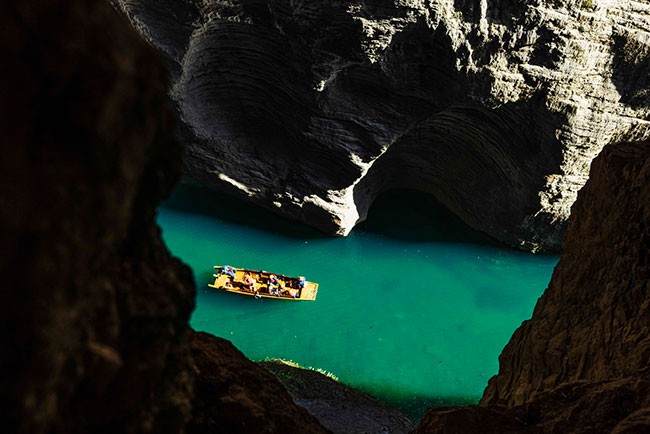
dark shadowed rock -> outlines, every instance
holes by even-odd
[[[130,432],[179,432],[191,416],[192,375],[187,322],[194,303],[191,271],[167,253],[154,222],[155,206],[173,187],[179,174],[180,147],[172,140],[173,114],[165,94],[164,72],[157,55],[108,3],[75,1],[65,3],[45,2],[4,2],[0,8],[0,48],[9,63],[2,67],[0,117],[2,125],[2,157],[0,161],[0,270],[3,288],[0,292],[0,408],[4,431],[17,433]]]
[[[538,302],[531,320],[525,322],[515,333],[500,357],[500,374],[492,379],[481,403],[514,405],[528,402],[539,393],[567,383],[586,381],[602,381],[638,375],[650,365],[650,143],[607,147],[600,158],[594,161],[591,177],[572,209],[575,216],[570,223],[561,258],[554,272],[550,285]]]
[[[525,433],[535,434],[542,433],[541,428],[530,429],[522,419],[523,413],[520,409],[516,410],[494,406],[487,408],[475,406],[465,407],[432,407],[425,414],[413,434],[502,434]]]
[[[292,434],[325,433],[329,432],[312,416],[305,409],[295,405],[290,395],[278,380],[268,371],[245,358],[230,342],[205,333],[195,333],[192,342],[192,353],[197,369],[197,383],[192,422],[188,431],[196,434],[221,433],[240,433],[244,434],[267,433],[283,433]]]
[[[187,326],[195,295],[191,270],[168,253],[154,220],[157,203],[168,194],[180,175],[181,149],[173,139],[174,117],[166,95],[164,73],[158,56],[108,3],[76,1],[4,2],[0,8],[0,49],[9,62],[0,72],[2,148],[0,172],[0,412],[4,433],[185,433],[193,415],[204,415],[189,426],[198,432],[207,427],[213,432],[327,432],[291,399],[275,378],[226,343],[205,349],[212,358],[211,366],[199,351],[195,367],[189,347],[194,332]]]

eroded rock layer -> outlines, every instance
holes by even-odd
[[[491,379],[479,407],[429,410],[417,432],[481,432],[562,433],[641,433],[650,430],[650,142],[608,146],[593,163],[591,176],[574,205],[561,256],[548,288],[538,302],[531,319],[521,325],[501,354],[499,374]]]
[[[185,148],[185,171],[192,179],[316,226],[329,233],[345,234],[365,216],[375,196],[390,188],[412,188],[432,194],[471,225],[515,246],[557,248],[575,195],[587,179],[590,161],[608,143],[647,138],[650,134],[650,80],[647,73],[650,60],[650,4],[639,1],[390,0],[356,1],[216,0],[115,0],[135,25],[165,56],[173,81],[171,92],[183,121],[179,133]]]

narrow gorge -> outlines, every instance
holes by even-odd
[[[346,233],[364,216],[375,196],[385,189],[410,186],[433,194],[468,223],[511,245],[557,249],[569,220],[560,261],[530,320],[517,329],[500,357],[500,369],[476,406],[430,409],[413,431],[417,433],[638,433],[650,431],[650,145],[648,77],[648,1],[416,1],[337,2],[119,1],[120,13],[108,2],[46,0],[38,3],[8,2],[0,6],[0,46],[9,60],[0,80],[3,157],[0,161],[0,266],[3,284],[0,293],[0,414],[11,433],[326,433],[335,428],[295,402],[318,401],[309,386],[289,392],[269,370],[249,360],[227,340],[194,331],[188,325],[196,294],[191,270],[167,250],[155,221],[156,208],[184,174],[332,233]],[[369,401],[345,397],[345,389],[333,389],[326,397],[351,406]],[[359,410],[358,419],[334,430],[344,432],[370,414]]]

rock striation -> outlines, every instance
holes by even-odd
[[[429,410],[417,432],[445,432],[455,426],[456,432],[501,432],[542,433],[642,433],[650,429],[650,142],[609,146],[594,160],[589,181],[581,191],[574,205],[561,256],[548,288],[538,302],[532,317],[517,330],[501,354],[499,374],[491,379],[478,407]]]
[[[650,138],[650,5],[645,1],[611,0],[374,0],[370,1],[202,0],[114,0],[136,27],[163,54],[172,79],[171,94],[181,118],[179,135],[184,146],[186,175],[194,181],[240,197],[333,234],[346,235],[365,215],[376,196],[391,188],[411,188],[433,195],[469,224],[509,244],[529,248],[558,249],[572,202],[588,177],[590,162],[607,144]]]

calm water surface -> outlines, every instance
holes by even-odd
[[[263,210],[248,207],[231,198],[188,187],[179,187],[165,204],[159,208],[158,221],[169,249],[193,268],[198,289],[197,307],[190,322],[193,327],[229,339],[251,359],[280,358],[333,373],[343,382],[363,390],[396,407],[417,420],[429,405],[476,403],[490,378],[498,369],[498,355],[517,326],[531,315],[535,302],[546,287],[558,257],[531,255],[501,247],[463,224],[435,202],[411,191],[390,192],[380,197],[371,210],[368,221],[359,226],[347,238],[328,238],[300,224],[287,222]],[[268,270],[287,275],[303,275],[321,285],[315,303],[257,299],[208,289],[214,266],[221,264]]]

